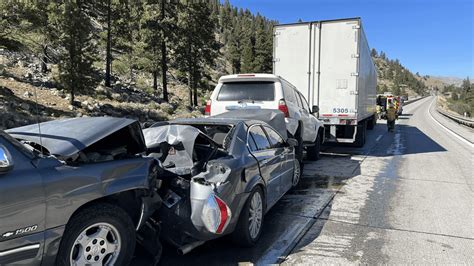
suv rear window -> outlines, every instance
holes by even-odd
[[[260,81],[262,82],[235,82],[223,83],[221,87],[218,95],[216,100],[223,101],[239,101],[243,100],[256,101],[273,101],[274,99],[275,89],[274,82]]]

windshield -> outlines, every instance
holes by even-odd
[[[255,81],[251,82],[235,82],[223,83],[216,100],[223,101],[273,101],[275,96],[274,82],[270,81]]]

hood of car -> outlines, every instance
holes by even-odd
[[[145,143],[141,129],[140,124],[135,120],[125,118],[103,117],[90,117],[86,118],[76,118],[57,120],[10,129],[5,131],[18,140],[35,143],[48,150],[49,154],[64,158],[73,156],[95,144],[102,142],[97,149],[102,149],[121,147],[125,147],[129,153],[133,153],[138,154],[146,151]]]

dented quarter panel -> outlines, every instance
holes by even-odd
[[[47,168],[39,169],[41,174],[44,178],[47,214],[46,217],[46,228],[51,228],[66,224],[73,213],[84,204],[103,197],[128,190],[141,189],[149,189],[148,172],[154,160],[146,158],[131,159],[76,166],[63,165],[52,168]]]

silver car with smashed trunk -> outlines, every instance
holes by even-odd
[[[296,139],[287,139],[283,113],[272,110],[259,110],[253,115],[269,122],[272,126],[263,121],[238,118],[238,113],[230,112],[217,117],[177,120],[158,124],[144,130],[145,139],[149,155],[159,160],[164,171],[160,176],[163,181],[162,188],[159,192],[163,199],[163,206],[156,215],[163,225],[162,237],[178,247],[178,252],[184,254],[205,241],[232,233],[234,239],[243,246],[250,246],[255,244],[261,235],[264,215],[290,188],[298,183],[300,176],[300,168],[295,156]]]

